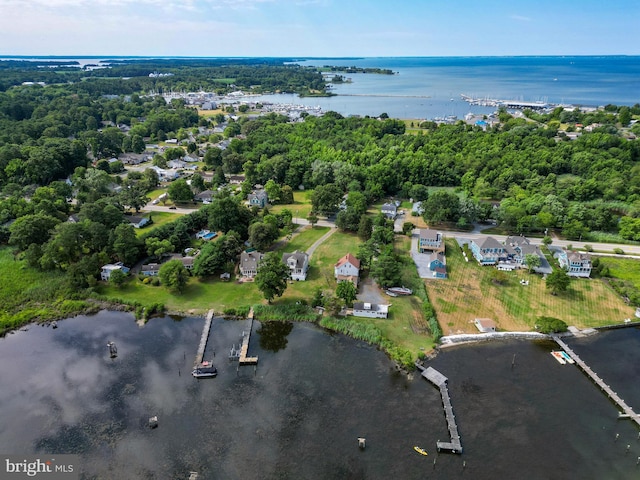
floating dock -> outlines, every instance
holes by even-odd
[[[196,356],[194,363],[194,368],[201,364],[204,360],[204,354],[205,350],[208,340],[210,332],[214,311],[210,310],[206,317],[205,323],[201,337]]]
[[[551,335],[552,339],[563,349],[592,381],[601,388],[616,405],[623,411],[619,413],[619,418],[628,418],[632,420],[638,425],[640,426],[640,415],[634,412],[634,410],[615,392],[611,388],[564,342],[557,335]]]
[[[437,442],[437,447],[438,451],[449,451],[455,453],[462,453],[462,447],[449,394],[447,384],[448,379],[443,374],[431,367],[425,368],[418,364],[415,365],[421,370],[421,375],[426,379],[439,388],[441,395],[447,423],[451,439],[451,442]]]
[[[240,349],[240,354],[238,360],[240,365],[254,365],[258,363],[258,357],[251,357],[247,356],[249,347],[250,338],[253,327],[253,323],[254,317],[253,308],[251,308],[248,317],[249,323],[249,327],[247,332],[243,332],[243,336],[242,345]]]

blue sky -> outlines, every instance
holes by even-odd
[[[640,20],[640,1],[636,0],[563,0],[309,0],[0,0],[0,55],[152,55],[175,56],[427,56],[640,54],[640,44],[635,37]]]

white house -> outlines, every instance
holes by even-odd
[[[360,261],[350,253],[348,253],[337,262],[334,266],[334,275],[338,283],[342,281],[351,281],[357,288],[359,280],[359,273]]]
[[[589,278],[592,267],[590,256],[587,254],[574,251],[569,251],[563,250],[558,256],[558,262],[561,267],[566,269],[569,276]]]
[[[496,332],[496,324],[493,320],[486,318],[475,318],[474,323],[478,330],[483,333],[492,332]]]
[[[130,225],[131,225],[135,228],[141,228],[149,223],[149,219],[148,217],[136,216],[132,216],[134,215],[127,217],[128,220]]]
[[[156,263],[152,263],[144,265],[141,268],[141,274],[145,276],[157,276],[159,272],[160,266],[160,264]]]
[[[295,252],[283,254],[283,262],[289,267],[292,280],[301,281],[305,281],[307,276],[309,255],[305,252],[296,251]]]
[[[109,281],[111,275],[113,271],[117,270],[121,270],[123,273],[127,274],[130,270],[128,267],[124,266],[122,262],[116,262],[118,263],[104,265],[101,270],[101,280],[105,281]]]
[[[361,302],[355,302],[353,305],[353,315],[358,317],[379,318],[388,318],[388,313],[389,305],[377,304]]]

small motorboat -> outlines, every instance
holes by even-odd
[[[410,295],[412,294],[412,290],[403,286],[404,287],[392,287],[387,289],[387,291],[394,293],[398,295]]]
[[[212,378],[217,376],[217,369],[211,362],[205,361],[200,364],[193,369],[192,374],[195,378]]]
[[[422,455],[427,456],[428,454],[425,450],[420,447],[416,446],[413,447],[416,452]]]
[[[111,341],[107,343],[109,350],[110,357],[113,358],[117,357],[117,348],[114,342]]]

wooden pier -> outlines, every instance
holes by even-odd
[[[421,370],[421,375],[426,379],[439,388],[442,399],[446,419],[451,439],[450,442],[445,442],[437,441],[437,447],[438,451],[449,451],[455,453],[462,453],[462,447],[448,390],[447,383],[448,379],[443,374],[431,367],[425,368],[418,364],[415,365]]]
[[[208,340],[210,332],[214,311],[210,310],[206,317],[205,323],[201,337],[196,356],[194,363],[194,368],[201,364],[204,360],[204,354],[205,350]]]
[[[254,317],[253,308],[251,308],[248,317],[249,323],[249,327],[247,332],[243,332],[243,336],[242,345],[240,350],[240,354],[238,360],[240,365],[256,365],[258,362],[258,357],[247,357],[249,346],[250,338],[253,327],[253,323]]]
[[[611,388],[564,342],[557,335],[552,335],[553,340],[569,355],[582,370],[586,374],[590,377],[593,382],[600,387],[617,406],[623,411],[619,413],[619,418],[628,418],[632,420],[640,426],[640,415],[634,412],[634,410],[615,392]]]

